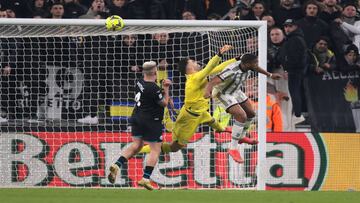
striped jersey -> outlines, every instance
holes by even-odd
[[[247,80],[250,75],[250,71],[243,71],[240,69],[240,65],[241,61],[237,61],[233,63],[228,65],[222,72],[217,75],[223,82],[216,86],[215,87],[214,89],[217,95],[219,93],[224,94],[232,94],[236,93],[241,90],[242,86],[243,86],[245,81]]]

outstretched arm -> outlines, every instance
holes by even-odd
[[[263,74],[275,80],[278,80],[283,77],[280,74],[276,73],[270,73],[267,71],[258,66],[256,66],[252,68],[252,70]]]
[[[209,76],[211,72],[216,66],[219,62],[221,58],[221,57],[225,52],[229,51],[232,47],[231,45],[224,45],[220,50],[218,54],[211,59],[207,64],[205,68],[198,72],[193,76],[196,79],[200,81],[204,79]]]
[[[212,78],[208,83],[206,86],[204,96],[206,98],[210,98],[211,96],[212,91],[214,86],[215,86],[221,83],[222,81],[220,77],[216,76],[217,77]]]
[[[224,69],[229,65],[237,61],[237,59],[235,58],[228,60],[220,64],[213,69],[210,73],[210,75],[214,75],[221,72]]]

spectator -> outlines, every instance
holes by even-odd
[[[356,8],[354,4],[346,4],[343,9],[341,18],[339,18],[335,19],[333,23],[331,25],[331,30],[330,32],[335,46],[335,50],[334,50],[337,56],[344,56],[344,52],[349,45],[354,44],[358,47],[360,46],[360,40],[358,35],[360,34],[360,23],[356,18]]]
[[[167,70],[168,67],[170,63],[170,65],[174,65],[174,63],[173,59],[180,57],[179,56],[180,48],[174,43],[174,39],[167,33],[157,33],[153,35],[153,39],[150,46],[152,55],[151,58],[153,60],[157,60],[158,66],[158,70]]]
[[[85,53],[79,57],[85,57],[82,59],[84,68],[84,96],[83,113],[82,118],[77,120],[79,123],[86,124],[99,124],[98,107],[105,105],[107,101],[108,101],[114,97],[114,91],[112,90],[114,81],[114,69],[118,64],[117,58],[121,57],[114,58],[115,54],[114,44],[112,44],[116,41],[108,36],[90,36],[81,41],[85,41],[83,53]],[[105,59],[113,59],[111,60],[103,60]]]
[[[193,12],[197,19],[201,19],[202,20],[207,19],[207,15],[205,1],[203,0],[185,0],[187,1],[181,0],[161,0],[162,2],[161,6],[162,6],[165,11],[165,15],[167,19],[180,19],[182,18],[182,14],[185,10]]]
[[[282,66],[281,65],[280,53],[280,49],[283,44],[285,40],[285,36],[282,30],[277,27],[272,27],[269,32],[270,38],[268,48],[268,71],[274,73],[278,73],[284,76],[284,77],[278,80],[274,80],[268,79],[268,93],[275,95],[276,103],[280,106],[282,114],[282,125],[284,131],[291,131],[295,130],[295,126],[291,123],[292,119],[292,104],[288,87],[288,79]]]
[[[114,82],[116,86],[119,86],[121,90],[120,93],[120,100],[126,101],[129,98],[134,98],[135,96],[133,87],[135,87],[135,80],[129,80],[129,78],[141,78],[141,73],[142,69],[141,65],[145,59],[150,57],[145,55],[144,46],[140,42],[137,35],[122,35],[121,41],[117,42],[119,46],[116,46],[116,56],[114,60],[117,58],[121,58],[121,64],[120,61],[115,61],[115,71],[114,69],[115,74],[115,78]]]
[[[292,120],[294,124],[304,121],[304,117],[302,115],[302,88],[304,76],[307,70],[307,48],[302,30],[298,28],[298,26],[293,19],[287,19],[284,24],[284,29],[287,36],[287,39],[282,46],[280,52],[280,57],[281,63],[288,75],[288,85],[293,107],[293,112],[294,116]]]
[[[251,8],[251,5],[256,1],[254,0],[242,0],[240,1],[241,3],[242,4],[250,8]]]
[[[256,55],[258,55],[258,38],[255,36],[253,36],[246,39],[246,53],[250,53]]]
[[[359,55],[359,50],[355,45],[351,44],[352,45],[349,45],[345,51],[344,55],[344,59],[341,64],[340,62],[339,69],[341,71],[345,71],[343,72],[351,71],[360,70]]]
[[[266,112],[267,120],[266,118],[267,123],[266,126],[267,132],[283,132],[283,124],[282,111],[278,103],[275,101],[274,96],[275,95],[267,94],[266,99],[266,104],[267,108]]]
[[[82,15],[84,15],[86,11],[86,7],[80,4],[79,1],[80,0],[64,0],[64,17],[67,18],[78,18]]]
[[[190,11],[186,11],[186,9],[182,14],[182,19],[185,20],[196,20],[196,18],[195,14]]]
[[[57,19],[62,19],[64,15],[64,7],[62,3],[53,3],[50,9],[50,18]]]
[[[344,7],[343,13],[344,17],[345,18],[340,19],[336,19],[335,22],[337,22],[341,24],[341,28],[343,29],[345,33],[353,42],[357,47],[359,50],[360,46],[360,19],[359,21],[356,17],[356,14],[354,13],[354,9],[357,9],[351,5]]]
[[[222,16],[226,15],[228,11],[232,8],[230,1],[226,0],[210,0],[209,2],[209,6],[207,10],[208,16],[209,18],[210,14],[216,14],[220,16]]]
[[[272,94],[267,93],[266,96],[266,131],[269,132],[282,132],[284,131],[283,124],[282,112],[280,107],[278,103],[275,100],[275,96]],[[258,86],[255,84],[258,84],[258,80],[257,77],[254,78],[246,80],[246,84],[245,86],[246,92],[249,98],[251,98],[251,99],[254,104],[255,109],[257,109],[258,103]]]
[[[33,12],[33,17],[35,16],[46,17],[50,15],[48,10],[48,6],[45,0],[34,0],[33,3],[33,8],[32,6]]]
[[[104,18],[101,16],[105,14],[102,14],[107,12],[107,7],[106,9],[104,0],[93,0],[91,6],[87,12],[86,14],[80,16],[79,18],[86,19],[93,19]]]
[[[4,8],[13,10],[18,18],[30,18],[34,15],[32,15],[32,10],[30,5],[30,1],[26,0],[0,0],[0,5]]]
[[[215,13],[212,13],[208,15],[208,20],[221,20],[221,16]]]
[[[265,5],[263,1],[256,1],[251,4],[251,10],[248,15],[244,16],[243,20],[261,20],[262,16],[266,13]]]
[[[8,18],[8,16],[6,10],[7,9],[4,9],[0,8],[0,18]]]
[[[237,16],[241,17],[239,18],[242,19],[246,16],[249,15],[251,8],[249,5],[242,3],[240,3],[240,11],[239,9],[240,14],[238,13],[235,15]],[[237,7],[236,9],[238,10],[239,8]]]
[[[4,39],[0,39],[0,85],[1,105],[0,124],[8,121],[7,117],[14,116],[15,112],[15,103],[16,99],[15,96],[16,78],[13,68],[15,68],[15,50],[14,43],[11,43],[9,39],[2,38]],[[0,9],[0,18],[6,18],[8,17],[6,9]],[[3,118],[3,114],[7,114]]]
[[[268,66],[267,64],[268,71],[272,72],[276,70],[281,68],[280,62],[278,59],[279,52],[280,48],[283,43],[285,39],[284,33],[283,32],[280,28],[276,27],[272,27],[269,31],[270,38],[268,48]]]
[[[305,42],[306,42],[308,48],[315,46],[315,41],[319,39],[320,36],[327,36],[329,31],[329,28],[326,22],[322,20],[318,17],[319,11],[320,13],[320,8],[319,4],[315,1],[314,0],[310,0],[304,5],[305,11],[305,17],[301,19],[297,22],[298,26],[303,30]]]
[[[6,9],[7,14],[8,18],[16,18],[16,16],[15,12],[11,9]]]
[[[303,15],[302,12],[301,8],[297,7],[295,7],[294,2],[294,0],[281,0],[280,3],[280,7],[272,13],[277,26],[281,28],[286,19],[292,19],[297,20],[301,19]]]
[[[166,12],[162,0],[131,0],[133,1],[129,1],[128,8],[128,13],[130,18],[141,19],[166,19]]]
[[[109,11],[110,15],[116,15],[120,16],[125,19],[126,19],[129,17],[128,14],[127,4],[126,6],[127,1],[125,0],[112,0],[112,2],[109,6]]]
[[[268,14],[266,14],[262,16],[261,20],[267,21],[267,25],[268,29],[274,26],[275,24],[274,18],[270,15]]]
[[[240,13],[240,17],[237,13],[238,8],[237,10],[237,8],[233,8],[229,10],[229,12],[221,19],[230,20],[237,20],[242,19],[242,15]],[[249,13],[248,11],[247,14]]]
[[[341,16],[342,9],[341,6],[337,5],[337,0],[325,0],[324,3],[324,9],[320,12],[319,17],[323,20],[330,25],[332,21]]]
[[[315,65],[313,71],[318,74],[322,74],[326,71],[334,70],[336,67],[336,61],[334,53],[328,48],[329,44],[329,39],[326,37],[320,37],[316,42],[316,43],[312,50],[312,54],[313,54],[315,58]]]

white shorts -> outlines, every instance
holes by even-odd
[[[226,94],[216,93],[216,91],[214,96],[213,94],[213,98],[215,99],[215,101],[221,104],[221,106],[227,110],[232,106],[245,102],[248,98],[242,91],[239,91],[233,94]]]

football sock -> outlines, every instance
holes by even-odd
[[[154,168],[155,167],[150,166],[146,166],[143,172],[143,178],[146,179],[150,179],[150,177]]]
[[[254,119],[255,118],[247,118],[247,119],[244,125],[244,130],[242,131],[246,132],[248,130]]]
[[[120,157],[116,162],[115,164],[120,167],[118,168],[120,168],[128,161],[124,156],[120,156]]]
[[[235,121],[232,128],[232,138],[231,142],[230,149],[236,149],[236,148],[238,145],[238,140],[242,138],[242,132],[244,128],[245,123],[241,123],[237,121]]]
[[[221,126],[219,122],[215,120],[214,122],[210,123],[209,122],[209,126],[215,130],[217,132],[221,132],[225,130],[225,128]]]

